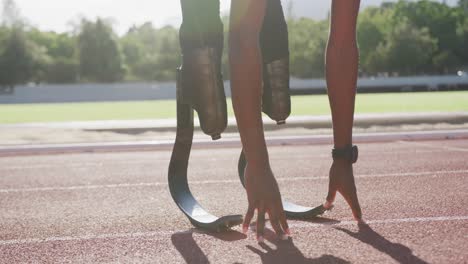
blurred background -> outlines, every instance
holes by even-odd
[[[175,69],[180,63],[178,32],[181,16],[179,1],[146,0],[132,1],[85,0],[79,1],[41,0],[2,0],[0,23],[0,145],[101,141],[140,140],[172,138],[175,121]],[[369,0],[362,1],[358,25],[358,35],[360,50],[360,76],[356,109],[357,114],[414,113],[429,115],[437,113],[465,114],[468,110],[468,0],[426,1],[393,1]],[[289,27],[293,104],[293,116],[322,117],[329,114],[324,77],[324,55],[328,32],[330,1],[284,0],[283,4]],[[227,31],[230,1],[221,0],[221,14]],[[431,124],[431,129],[451,127],[464,128],[467,122],[458,120],[456,124]],[[318,133],[329,133],[330,124],[312,128]],[[229,79],[226,53],[222,63],[225,80]],[[226,90],[229,95],[229,82],[225,83]],[[295,130],[291,133],[313,133]]]

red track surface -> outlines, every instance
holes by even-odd
[[[0,158],[0,263],[76,262],[221,263],[464,263],[468,262],[467,244],[468,238],[468,140],[446,140],[442,141],[427,141],[360,144],[360,161],[354,166],[359,195],[364,215],[370,227],[361,229],[352,221],[351,213],[342,198],[338,199],[334,210],[323,217],[308,221],[290,221],[294,239],[287,241],[278,241],[270,231],[265,245],[257,245],[252,231],[246,238],[237,228],[225,234],[207,234],[194,229],[171,200],[166,181],[170,151],[145,152],[78,154],[10,157]],[[189,176],[194,194],[207,209],[216,215],[244,213],[246,209],[245,193],[237,179],[237,159],[239,150],[232,148],[193,151]],[[285,198],[303,205],[319,205],[326,195],[328,170],[330,163],[330,145],[271,147],[270,154],[274,170]]]

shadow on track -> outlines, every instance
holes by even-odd
[[[200,232],[196,229],[193,229],[186,232],[181,232],[175,233],[171,236],[171,240],[176,249],[180,252],[186,263],[196,263],[205,264],[210,263],[208,259],[196,242],[193,237],[193,233],[202,233],[214,237],[223,241],[231,242],[246,238],[247,236],[239,232],[231,230],[226,232],[218,233],[210,233]]]
[[[295,246],[291,238],[287,240],[283,241],[277,239],[275,233],[269,229],[265,229],[265,238],[270,242],[276,246],[276,250],[272,248],[265,243],[260,243],[259,246],[263,248],[264,251],[252,246],[247,246],[248,249],[260,256],[262,263],[288,263],[309,264],[330,263],[345,264],[350,262],[332,255],[323,255],[318,258],[309,258],[305,257],[303,253]]]
[[[419,258],[412,253],[411,249],[403,245],[398,243],[394,243],[388,240],[372,229],[369,225],[365,224],[359,224],[359,232],[353,232],[349,230],[342,228],[338,227],[334,228],[347,234],[360,241],[370,245],[376,249],[388,255],[398,262],[406,264],[407,263],[424,264],[428,263]]]
[[[300,264],[329,263],[346,264],[350,262],[332,255],[323,255],[318,258],[307,258],[294,244],[292,238],[285,241],[278,240],[277,235],[271,230],[265,227],[265,239],[275,245],[275,250],[263,242],[258,245],[264,250],[248,245],[246,247],[261,258],[262,263],[296,263]],[[194,228],[188,231],[175,233],[171,236],[171,240],[174,246],[180,253],[186,263],[199,263],[206,264],[210,262],[205,254],[194,239],[192,234],[197,233],[204,234],[226,242],[232,242],[247,238],[247,236],[239,232],[232,230],[226,232],[216,233],[207,233]],[[313,224],[332,225],[339,223],[339,221],[323,217],[315,217],[311,219],[303,219],[302,221],[308,222]],[[251,225],[253,231],[255,228],[256,224],[254,221]]]

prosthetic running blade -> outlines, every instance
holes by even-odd
[[[295,219],[309,219],[321,215],[327,211],[322,205],[313,208],[311,207],[307,207],[283,200],[282,202],[285,213],[288,218]],[[238,166],[238,170],[240,181],[245,188],[244,176],[244,172],[247,164],[245,157],[244,152],[242,151],[239,158]]]
[[[242,223],[243,221],[242,215],[231,215],[218,218],[208,212],[200,205],[191,192],[188,183],[187,176],[187,172],[190,154],[193,138],[194,127],[193,122],[193,110],[190,105],[181,103],[178,99],[177,106],[177,132],[175,142],[169,167],[168,177],[170,192],[172,197],[177,205],[188,218],[193,225],[199,228],[214,232],[220,232]]]

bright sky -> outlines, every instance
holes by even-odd
[[[15,0],[23,16],[33,25],[38,27],[42,30],[53,30],[58,32],[71,31],[70,21],[78,22],[80,17],[85,17],[91,19],[98,17],[107,18],[112,18],[114,22],[114,28],[119,34],[123,34],[134,24],[138,25],[151,20],[156,27],[162,26],[168,24],[179,26],[181,21],[180,0]],[[330,4],[330,0],[293,0],[297,5],[294,11],[296,15],[303,16],[305,15],[320,19],[325,17],[328,11]],[[389,0],[363,0],[361,3],[361,9],[368,5],[379,5],[381,2]],[[225,13],[229,10],[230,0],[220,0],[221,4],[221,12]],[[454,4],[459,0],[448,0],[448,3]]]
[[[53,30],[61,32],[70,30],[69,22],[76,20],[81,16],[89,18],[101,17],[108,18],[112,18],[116,21],[114,26],[119,34],[123,34],[132,24],[141,24],[148,21],[152,21],[156,27],[168,24],[176,25],[180,24],[181,19],[180,0],[81,0],[16,0],[18,6],[23,17],[26,17],[29,22],[43,30]],[[229,0],[221,0],[221,10],[228,10],[230,2]]]

